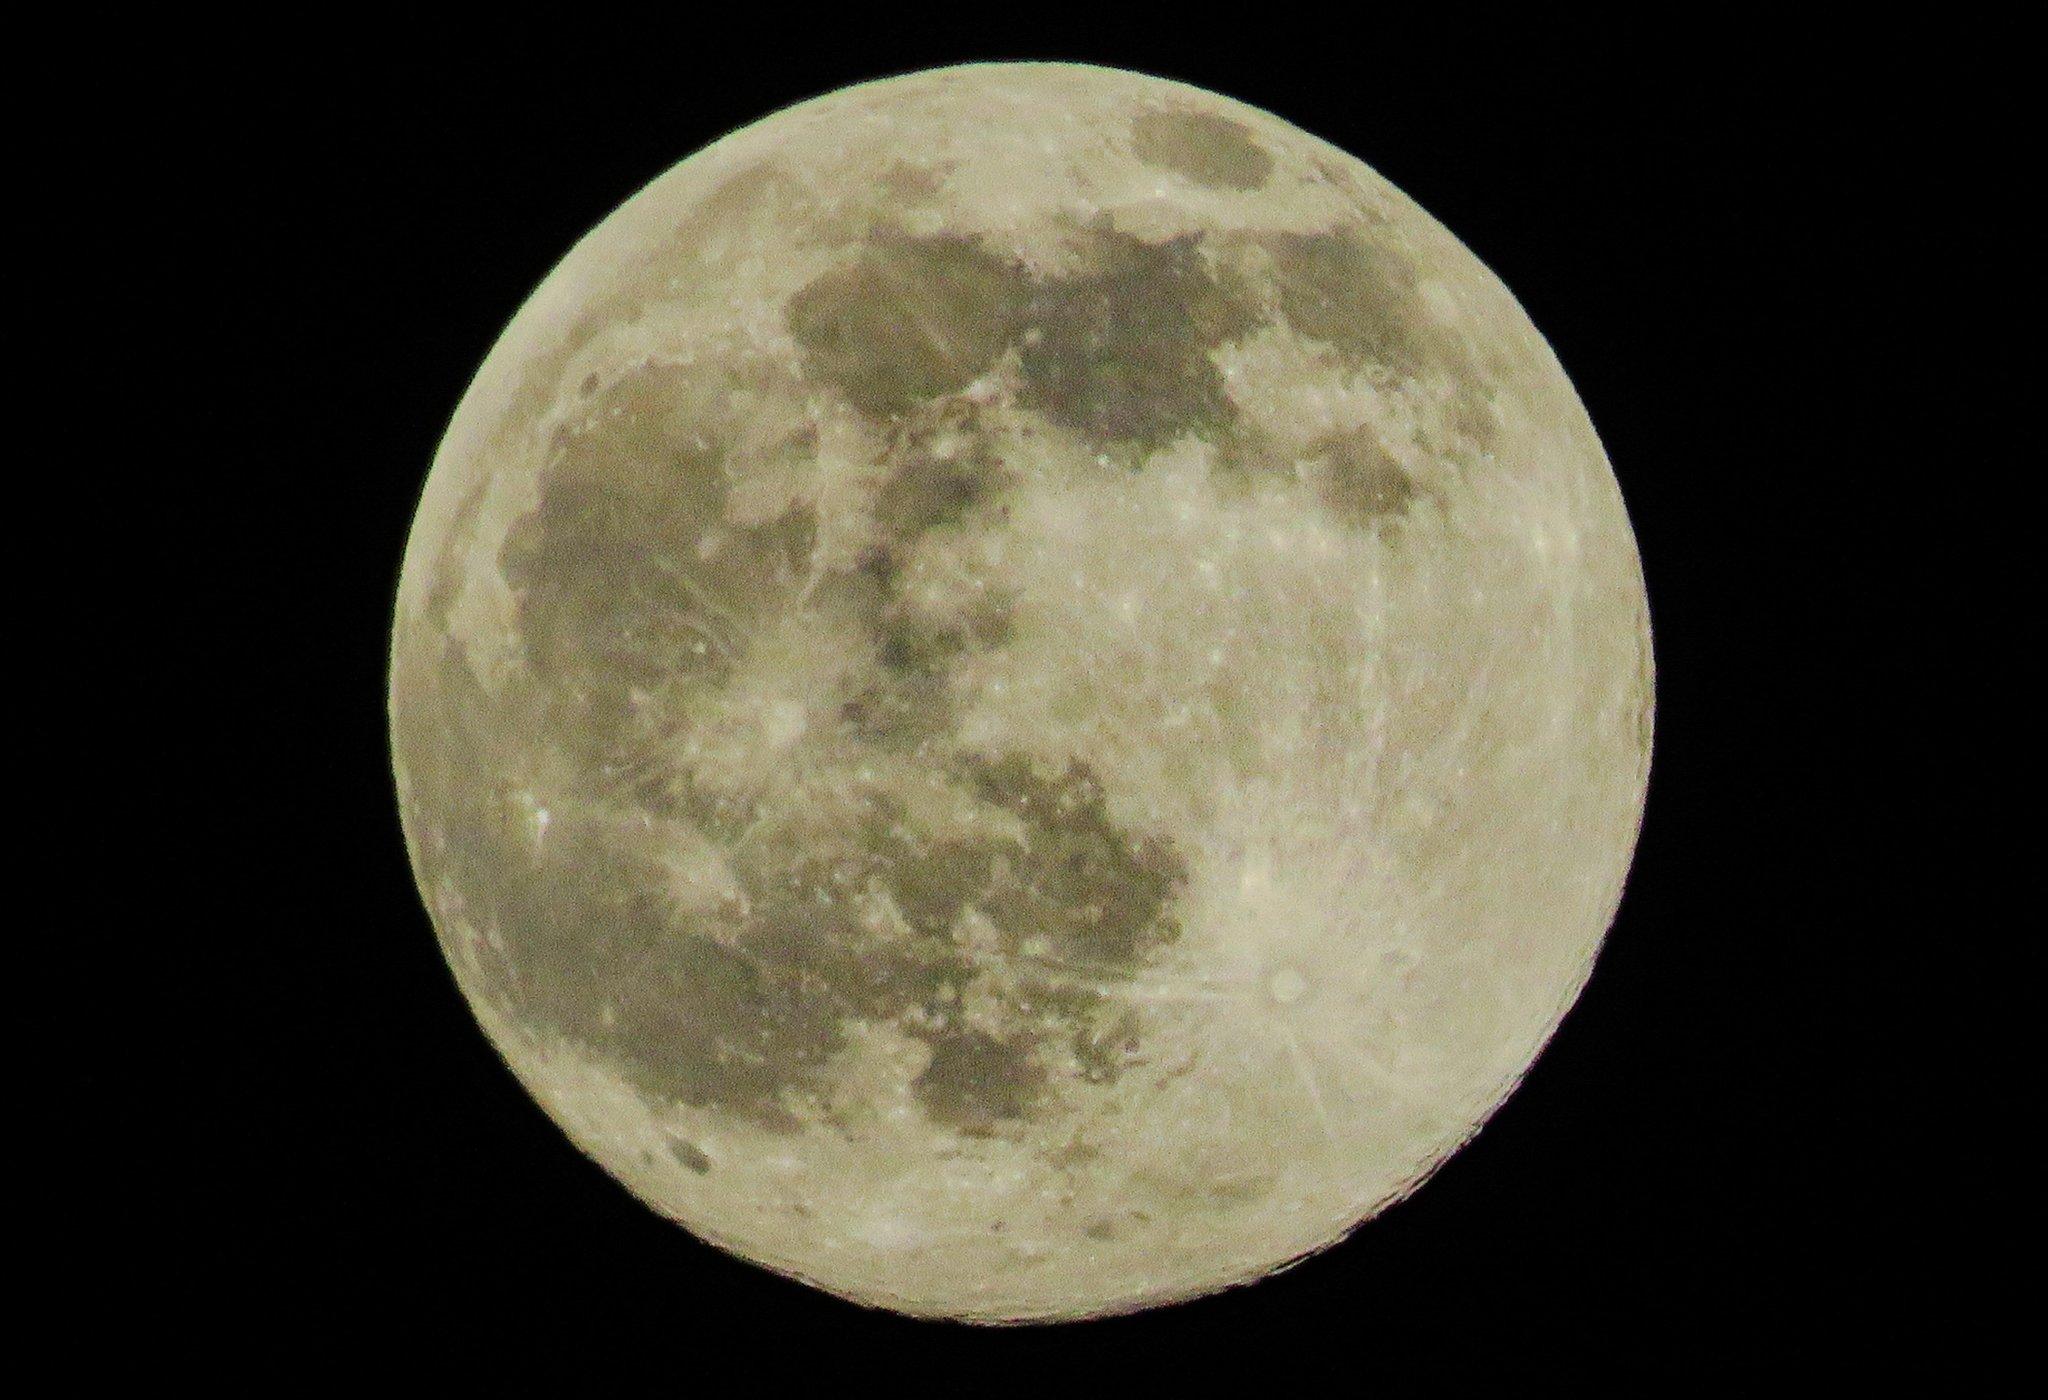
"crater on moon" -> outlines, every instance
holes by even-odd
[[[1612,472],[1564,373],[1512,298],[1466,249],[1364,165],[1266,114],[1185,86],[1107,69],[1017,63],[921,73],[830,94],[727,137],[656,180],[582,241],[507,328],[463,401],[426,482],[400,584],[389,701],[400,806],[420,887],[459,985],[512,1070],[579,1145],[651,1206],[742,1256],[868,1304],[990,1322],[1074,1317],[1151,1305],[1250,1280],[1328,1244],[1411,1188],[1475,1131],[1529,1067],[1581,986],[1619,897],[1645,792],[1652,676],[1642,577]]]

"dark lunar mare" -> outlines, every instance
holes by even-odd
[[[1419,277],[1412,259],[1382,226],[1368,219],[1311,234],[1269,233],[1256,238],[1270,260],[1280,317],[1300,335],[1328,344],[1357,367],[1391,372],[1398,378],[1431,377],[1450,386],[1453,425],[1483,449],[1493,446],[1498,425],[1485,385],[1486,377],[1468,338],[1437,321],[1418,290]]]
[[[646,1093],[792,1131],[805,1097],[830,1106],[830,1065],[856,1022],[890,1024],[931,1050],[915,1092],[933,1120],[975,1135],[1027,1116],[1058,1077],[1110,1081],[1144,1053],[1114,994],[1178,934],[1172,906],[1188,872],[1171,844],[1120,828],[1089,766],[1013,753],[962,753],[949,743],[952,669],[963,655],[1007,643],[1011,602],[996,591],[934,613],[912,589],[919,540],[938,532],[995,528],[1011,478],[991,435],[959,392],[1014,350],[1022,406],[1102,447],[1119,471],[1187,432],[1218,442],[1223,461],[1253,461],[1212,354],[1275,316],[1343,353],[1402,374],[1463,370],[1463,346],[1423,316],[1408,268],[1360,231],[1256,237],[1275,273],[1262,287],[1200,236],[1149,243],[1105,226],[1074,232],[1078,271],[1036,278],[965,236],[886,234],[801,290],[785,310],[808,371],[885,430],[875,548],[854,568],[811,579],[816,514],[799,500],[765,523],[735,525],[725,509],[734,478],[764,463],[740,459],[734,390],[798,397],[804,386],[741,364],[651,364],[578,390],[587,412],[552,440],[537,507],[511,529],[498,560],[517,601],[523,665],[486,688],[445,632],[476,500],[460,512],[422,623],[394,658],[394,740],[409,784],[422,885],[478,940],[455,961],[476,968],[476,993],[592,1049]],[[869,637],[872,661],[848,679],[832,741],[919,758],[1021,833],[963,839],[928,831],[885,789],[851,782],[843,805],[800,803],[794,813],[679,764],[692,695],[715,695],[763,629],[802,598]],[[1320,500],[1349,524],[1401,511],[1415,489],[1377,442],[1332,438],[1309,464]],[[737,895],[709,912],[672,897],[657,822],[690,827],[729,851]],[[1220,149],[1207,169],[1218,181],[1252,177],[1256,160]],[[799,433],[767,450],[808,463],[816,441]],[[811,734],[791,762],[811,761],[826,740]],[[709,1161],[685,1143],[677,1158],[698,1171]]]
[[[1212,352],[1256,327],[1261,319],[1250,294],[1210,268],[1198,237],[1190,235],[1154,244],[1104,228],[1091,232],[1084,242],[1088,268],[1076,276],[1051,280],[1037,287],[1029,305],[1031,327],[1021,354],[1024,383],[1019,401],[1066,427],[1106,443],[1130,443],[1149,451],[1190,432],[1210,438],[1236,419]]]
[[[1133,150],[1140,160],[1175,171],[1199,184],[1223,190],[1248,191],[1264,187],[1273,173],[1274,161],[1243,124],[1212,112],[1175,109],[1142,113],[1132,125]]]
[[[1147,452],[1188,433],[1213,441],[1229,438],[1238,420],[1213,357],[1220,348],[1276,320],[1361,368],[1403,380],[1427,377],[1450,386],[1450,420],[1480,451],[1492,446],[1498,427],[1473,348],[1463,335],[1437,321],[1420,294],[1413,259],[1379,223],[1361,218],[1317,233],[1194,234],[1147,242],[1104,223],[1068,231],[1081,266],[1067,276],[1039,277],[987,250],[973,236],[886,231],[852,261],[822,275],[791,298],[786,319],[812,374],[839,389],[858,410],[886,421],[967,386],[1015,347],[1022,375],[1018,403],[1098,444],[1129,466]],[[1251,248],[1264,260],[1264,275],[1249,275],[1239,255]]]
[[[517,599],[525,666],[487,691],[452,644],[433,650],[452,596],[434,594],[427,625],[396,661],[396,744],[421,817],[417,853],[426,888],[446,890],[479,938],[456,962],[478,968],[478,991],[517,1017],[589,1046],[646,1093],[793,1131],[804,1095],[829,1096],[828,1061],[845,1046],[849,1021],[889,1023],[931,1047],[915,1090],[933,1119],[972,1135],[1028,1113],[1053,1075],[1111,1079],[1130,1058],[1132,1026],[1103,995],[1178,933],[1168,909],[1186,871],[1169,845],[1119,829],[1086,765],[1044,766],[1026,755],[953,755],[932,744],[946,717],[942,696],[894,698],[905,724],[875,731],[876,694],[914,681],[942,689],[947,659],[1006,637],[1000,602],[935,621],[907,604],[898,585],[902,560],[926,531],[961,528],[997,488],[1002,474],[964,406],[944,406],[899,433],[878,505],[890,547],[817,588],[816,606],[846,609],[874,640],[876,661],[842,721],[863,745],[915,745],[964,792],[1015,818],[1023,837],[957,840],[926,833],[888,792],[857,788],[848,808],[778,818],[751,792],[723,790],[668,759],[682,739],[645,699],[656,689],[716,692],[766,621],[792,605],[806,572],[815,519],[799,504],[765,525],[734,526],[725,513],[737,424],[726,418],[731,372],[650,364],[593,394],[588,416],[557,434],[536,507],[507,535],[499,563]],[[647,821],[684,823],[729,848],[740,895],[710,913],[678,905]],[[1008,980],[993,1009],[968,1007],[969,983],[989,973]],[[970,908],[987,919],[985,942],[971,946],[959,936]]]

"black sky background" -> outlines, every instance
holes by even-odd
[[[1924,1111],[1895,1043],[1893,920],[1909,873],[1885,838],[1890,784],[1940,780],[1896,706],[1925,684],[1899,649],[1949,646],[1913,566],[1874,567],[1873,546],[1920,527],[1931,464],[1899,466],[1895,441],[1919,425],[1931,357],[1864,362],[1959,244],[1991,249],[1998,217],[1943,167],[1902,163],[1921,76],[1952,57],[1720,12],[1652,25],[1544,17],[1511,29],[1433,16],[1334,33],[1276,11],[1245,33],[1194,17],[818,28],[792,11],[728,33],[589,15],[474,32],[321,21],[304,33],[166,31],[124,168],[158,177],[125,213],[152,234],[137,280],[176,311],[194,384],[157,422],[176,487],[165,495],[184,666],[222,681],[208,718],[167,741],[173,784],[192,796],[171,887],[208,928],[164,963],[156,996],[175,1028],[148,1075],[175,1107],[153,1171],[80,1166],[82,1248],[113,1268],[66,1285],[66,1297],[121,1315],[191,1309],[163,1356],[224,1367],[251,1333],[287,1359],[393,1366],[409,1355],[610,1375],[653,1358],[686,1380],[710,1357],[964,1384],[1022,1361],[1094,1379],[1253,1362],[1290,1387],[1336,1361],[1350,1383],[1405,1394],[1477,1383],[1834,1375],[1918,1356],[1940,1329],[1899,1304],[1918,1230],[1874,1169],[1895,1122]],[[507,319],[574,241],[633,191],[712,138],[810,95],[893,72],[979,58],[1066,58],[1158,72],[1262,106],[1364,158],[1464,240],[1513,290],[1556,350],[1601,432],[1631,512],[1649,582],[1658,665],[1657,739],[1648,811],[1627,897],[1587,991],[1518,1094],[1422,1190],[1335,1249],[1253,1289],[1081,1327],[990,1332],[869,1313],[741,1264],[654,1217],[575,1151],[518,1089],[462,1006],[413,886],[396,817],[382,707],[390,609],[411,511],[445,422]],[[70,1060],[78,1095],[120,1102],[134,1065]]]

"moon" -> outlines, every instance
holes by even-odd
[[[1583,985],[1620,897],[1645,798],[1654,688],[1645,585],[1615,476],[1566,374],[1508,290],[1453,236],[1360,161],[1262,111],[1171,81],[1085,65],[996,63],[922,72],[846,89],[769,116],[686,159],[611,214],[546,278],[491,351],[451,421],[419,503],[397,594],[389,699],[399,806],[420,890],[460,989],[508,1066],[573,1142],[649,1206],[731,1253],[865,1305],[984,1323],[1068,1319],[1148,1307],[1255,1280],[1329,1245],[1412,1189],[1472,1135],[1527,1071]]]

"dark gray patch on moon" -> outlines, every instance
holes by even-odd
[[[700,936],[739,948],[774,978],[802,988],[800,1004],[773,1010],[804,1020],[836,1044],[848,1018],[890,1023],[929,1046],[932,1060],[912,1087],[933,1120],[966,1133],[984,1133],[1029,1113],[1056,1067],[1100,1034],[1110,988],[1141,970],[1153,952],[1179,934],[1167,910],[1187,872],[1168,844],[1137,838],[1107,822],[1094,777],[1078,764],[1051,778],[1021,754],[968,762],[962,771],[978,794],[1021,815],[1024,839],[962,839],[923,832],[901,805],[881,792],[865,793],[851,818],[756,833],[734,862],[747,896],[745,913],[729,911]],[[1014,981],[1021,993],[1005,1001],[1000,1026],[962,1020],[961,991],[991,967]],[[977,948],[963,941],[964,919],[984,919],[993,944]],[[1048,950],[1035,956],[1024,949],[1036,940]]]
[[[1135,466],[1145,452],[1192,433],[1214,442],[1227,472],[1283,475],[1345,523],[1368,529],[1408,511],[1418,487],[1370,432],[1334,436],[1282,465],[1238,421],[1214,353],[1277,314],[1299,334],[1402,376],[1442,372],[1464,393],[1463,343],[1430,321],[1409,266],[1359,227],[1317,235],[1248,235],[1271,258],[1272,286],[1250,286],[1196,234],[1152,243],[1103,225],[1078,232],[1079,270],[1038,278],[969,237],[886,232],[804,287],[784,309],[806,371],[886,430],[871,549],[854,567],[814,576],[817,516],[801,499],[765,523],[737,524],[726,509],[737,475],[764,465],[735,451],[747,428],[734,404],[762,394],[800,405],[810,381],[732,363],[648,364],[578,392],[582,416],[555,434],[536,507],[507,534],[498,562],[515,598],[524,667],[492,694],[477,686],[457,650],[400,658],[397,739],[420,809],[440,821],[420,856],[429,881],[461,891],[485,994],[602,1056],[645,1093],[793,1132],[830,1096],[831,1067],[855,1023],[891,1025],[930,1051],[912,1089],[932,1121],[975,1136],[1029,1117],[1059,1079],[1107,1084],[1146,1060],[1137,1020],[1114,994],[1179,933],[1171,911],[1188,871],[1171,845],[1118,827],[1094,772],[1017,753],[958,753],[952,679],[962,658],[1009,644],[1014,604],[996,588],[933,599],[917,578],[922,540],[999,527],[1011,476],[975,405],[955,396],[1014,352],[1019,404]],[[1023,835],[968,839],[926,831],[900,800],[863,779],[822,808],[770,811],[757,790],[711,779],[677,755],[690,694],[714,695],[744,661],[754,634],[793,607],[819,609],[867,638],[870,650],[835,697],[839,741],[916,756],[963,798],[1004,814]],[[1265,179],[1271,163],[1231,122],[1156,113],[1136,137],[1160,161],[1219,187]],[[733,894],[714,908],[674,899],[648,821],[686,824],[727,854]],[[766,167],[736,176],[697,212],[695,238],[734,238],[783,198],[781,176]],[[534,796],[477,780],[537,756],[541,734],[572,785],[537,826]],[[427,604],[442,626],[461,567],[451,555]],[[799,433],[767,450],[804,462],[816,439]],[[1000,986],[968,1012],[966,991],[990,975]],[[698,1148],[670,1149],[693,1172],[710,1168]],[[477,506],[467,502],[454,534],[467,540]]]
[[[1018,401],[1066,427],[1101,441],[1155,448],[1188,433],[1211,435],[1226,428],[1236,415],[1211,354],[1260,324],[1250,299],[1221,280],[1206,262],[1198,235],[1154,243],[1112,230],[1094,230],[1086,237],[1087,269],[1075,276],[1047,281],[1035,289],[1025,315],[1030,328],[1021,351],[1024,382]]]
[[[895,470],[881,488],[876,505],[876,521],[883,538],[901,543],[935,528],[960,525],[971,511],[993,498],[1004,484],[1005,466],[979,422],[979,411],[971,404],[955,401],[942,404],[923,419],[898,429],[889,447]]]
[[[713,1165],[709,1157],[694,1145],[680,1139],[671,1139],[669,1144],[671,1153],[678,1162],[690,1171],[700,1174],[708,1174]]]
[[[1082,1077],[1093,1083],[1113,1082],[1129,1067],[1141,1060],[1143,1048],[1135,1013],[1127,1011],[1115,1017],[1104,1020],[1077,1036],[1073,1049],[1081,1067]]]
[[[1496,431],[1494,414],[1465,338],[1434,320],[1419,292],[1416,272],[1408,256],[1389,246],[1368,223],[1313,234],[1275,233],[1260,238],[1271,260],[1281,317],[1299,334],[1330,345],[1356,364],[1381,366],[1404,378],[1438,374],[1452,386],[1455,396],[1451,411],[1455,425],[1485,446]]]
[[[812,374],[838,388],[861,412],[880,417],[896,416],[923,402],[962,389],[989,368],[1014,337],[1022,304],[1023,275],[1017,267],[985,251],[976,240],[955,235],[910,236],[893,232],[872,240],[855,261],[826,273],[799,291],[788,303],[786,319]]]
[[[1002,925],[1031,929],[1052,939],[1056,949],[1085,966],[1122,970],[1142,961],[1153,947],[1177,935],[1178,930],[1160,918],[1173,889],[1186,877],[1186,869],[1168,841],[1154,838],[1135,839],[1108,820],[1105,792],[1089,766],[1072,759],[1058,776],[1047,777],[1028,756],[1013,754],[972,763],[974,786],[983,799],[1018,816],[1031,833],[1029,859],[1019,877],[999,883],[985,907]]]
[[[1132,123],[1133,152],[1144,162],[1169,169],[1197,183],[1217,189],[1248,191],[1262,187],[1270,178],[1274,165],[1273,157],[1256,143],[1243,125],[1215,113],[1178,110],[1144,112]]]
[[[1311,234],[1277,233],[1263,239],[1273,263],[1281,313],[1289,325],[1300,334],[1327,343],[1364,362],[1382,364],[1402,375],[1413,376],[1425,368],[1430,348],[1421,304],[1414,292],[1414,276],[1405,259],[1368,239],[1361,230],[1340,230]]]
[[[1318,444],[1309,464],[1310,478],[1324,507],[1348,523],[1364,526],[1403,513],[1416,493],[1416,484],[1371,429],[1364,429],[1328,438]]]
[[[1325,436],[1311,443],[1303,453],[1290,453],[1268,438],[1250,431],[1237,432],[1219,444],[1210,479],[1212,487],[1226,498],[1240,498],[1246,493],[1261,490],[1299,491],[1336,522],[1357,530],[1376,530],[1408,515],[1417,497],[1430,494],[1414,480],[1372,428],[1363,427]]]
[[[975,1029],[949,1029],[928,1038],[933,1057],[914,1083],[914,1089],[929,1118],[967,1135],[987,1135],[1004,1121],[1022,1118],[1033,1105],[1045,1084],[1046,1072],[1036,1060],[1029,1036],[1000,1038]]]
[[[900,596],[900,568],[890,551],[877,549],[865,556],[857,572],[837,576],[827,587],[827,603],[841,598],[855,615],[863,619],[873,641],[874,668],[852,696],[842,702],[839,717],[854,737],[892,751],[920,752],[949,731],[952,719],[948,664],[965,649],[961,638],[929,623]]]
[[[1214,434],[1235,416],[1211,354],[1261,322],[1254,298],[1212,269],[1195,235],[1154,243],[1102,227],[1080,235],[1085,267],[1071,276],[1036,279],[963,236],[888,234],[854,260],[815,279],[790,299],[786,319],[812,373],[838,388],[863,413],[887,421],[968,385],[1016,343],[1023,377],[1018,404],[1104,445],[1131,444],[1149,450],[1187,433]]]
[[[855,570],[810,580],[815,513],[799,500],[765,524],[736,525],[726,509],[736,475],[759,463],[736,460],[735,388],[796,397],[801,386],[743,367],[645,365],[604,387],[554,439],[535,508],[511,527],[497,560],[515,599],[524,666],[491,693],[477,685],[456,648],[399,658],[396,739],[416,809],[435,818],[419,854],[427,886],[457,889],[477,944],[449,950],[518,1019],[589,1047],[643,1092],[786,1132],[803,1127],[805,1103],[823,1103],[851,1021],[892,1024],[931,1049],[914,1091],[935,1123],[985,1135],[1027,1115],[1056,1078],[1106,1083],[1143,1058],[1112,993],[1179,932],[1170,910],[1188,872],[1170,845],[1117,827],[1095,775],[1078,761],[1049,767],[1024,754],[958,755],[949,752],[948,670],[962,654],[1008,641],[1009,603],[996,590],[933,615],[904,588],[923,536],[984,526],[1005,488],[1005,470],[967,404],[915,404],[897,388],[952,380],[910,353],[912,368],[877,391],[898,408],[877,508],[881,546]],[[716,782],[681,758],[676,699],[719,691],[769,620],[801,605],[834,611],[874,639],[875,663],[850,699],[859,739],[885,748],[911,742],[962,797],[1010,815],[1024,835],[964,840],[927,831],[889,792],[851,781],[843,808],[769,812],[755,793]],[[711,909],[675,899],[660,855],[675,838],[648,834],[650,820],[687,824],[727,853],[734,894]],[[963,1013],[962,990],[992,972],[1004,979],[995,1012]],[[556,790],[525,791],[515,773],[538,771],[557,759]],[[816,445],[800,434],[770,450],[805,455]],[[690,1170],[700,1170],[688,1144],[671,1149]],[[986,933],[970,947],[961,930],[977,921]],[[644,703],[658,687],[671,706]]]
[[[947,677],[954,662],[968,653],[1000,647],[1009,640],[1013,601],[998,588],[963,591],[938,612],[929,611],[922,592],[913,589],[917,542],[933,532],[987,527],[1009,482],[1008,473],[971,403],[947,400],[916,409],[895,423],[884,464],[891,469],[873,504],[878,544],[866,553],[855,570],[830,576],[821,587],[821,606],[835,607],[873,638],[877,667],[864,686],[842,705],[841,718],[862,738],[891,749],[916,749],[948,731],[953,716]]]
[[[896,161],[883,170],[879,178],[880,184],[898,199],[910,203],[918,203],[927,200],[943,188],[950,166],[927,167]]]
[[[816,536],[815,514],[800,504],[769,524],[740,527],[726,521],[725,450],[736,425],[726,420],[727,377],[691,367],[650,365],[609,387],[583,422],[563,428],[542,478],[541,505],[515,525],[501,550],[500,565],[519,602],[519,635],[534,673],[580,697],[588,717],[562,731],[609,740],[624,717],[633,691],[689,679],[709,683],[725,674],[745,643],[747,623],[789,596],[802,578]]]

